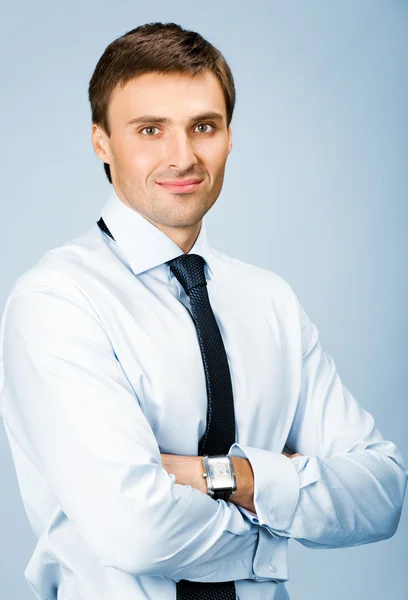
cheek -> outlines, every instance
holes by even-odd
[[[142,148],[133,138],[124,138],[118,145],[118,151],[117,156],[123,166],[128,170],[132,171],[135,175],[140,174],[142,175],[150,172],[154,168],[155,158],[152,151],[145,147]]]
[[[225,167],[225,164],[228,157],[228,147],[223,145],[218,148],[217,151],[213,152],[211,156],[210,161],[211,166],[214,171],[223,171]]]
[[[216,159],[218,163],[223,162],[225,161],[228,156],[228,138],[223,136],[223,137],[219,139],[218,143],[212,148],[214,158]]]

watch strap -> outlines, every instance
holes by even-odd
[[[214,500],[221,499],[225,501],[228,501],[232,493],[231,491],[226,491],[224,492],[220,491],[216,491],[212,497]]]

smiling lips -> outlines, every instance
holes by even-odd
[[[202,181],[197,179],[188,179],[186,180],[178,180],[162,182],[156,182],[161,186],[169,191],[181,193],[191,192],[196,190]]]

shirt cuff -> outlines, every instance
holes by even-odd
[[[262,581],[271,579],[283,582],[289,580],[288,571],[288,539],[285,537],[271,536],[266,528],[259,527],[259,533],[258,544],[252,565],[253,571],[253,579],[257,581]]]
[[[240,511],[244,514],[254,523],[268,529],[272,534],[272,530],[281,531],[285,530],[291,522],[298,502],[300,485],[297,471],[291,459],[287,455],[237,443],[233,443],[227,455],[249,459],[254,475],[254,503],[256,514],[240,506]]]

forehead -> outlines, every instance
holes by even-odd
[[[194,76],[177,73],[149,73],[138,76],[130,80],[123,86],[118,85],[112,93],[109,105],[109,118],[131,119],[139,114],[147,113],[160,115],[164,117],[171,116],[176,119],[186,117],[207,110],[221,111],[226,116],[226,110],[224,94],[219,79],[210,71],[208,70]]]

